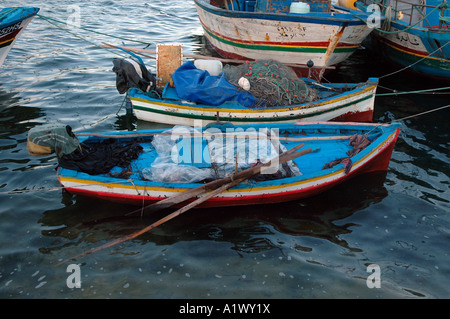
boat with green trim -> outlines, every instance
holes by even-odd
[[[40,8],[28,7],[11,7],[7,8],[0,9],[0,67],[1,67],[6,57],[20,35],[27,26],[38,12]]]
[[[270,167],[264,166],[258,174],[206,200],[198,207],[212,207],[276,203],[300,199],[320,193],[358,175],[376,172],[385,172],[388,168],[393,150],[400,131],[400,124],[348,123],[323,122],[319,123],[286,123],[247,125],[216,124],[204,127],[191,127],[179,126],[169,129],[76,134],[79,144],[72,153],[60,156],[57,177],[64,189],[71,193],[100,199],[139,205],[150,204],[219,180],[227,181],[252,167],[272,161]],[[284,164],[274,164],[276,158],[281,159],[284,154],[297,149],[303,152],[301,157],[293,157]],[[32,139],[35,142],[56,139],[51,133],[42,130],[49,138]],[[113,154],[103,160],[98,151],[103,148],[105,154]],[[124,154],[128,154],[126,162]]]
[[[220,105],[216,105],[190,101],[180,98],[175,87],[171,86],[168,81],[160,95],[154,91],[146,92],[138,88],[132,88],[128,90],[128,96],[131,101],[132,109],[138,120],[166,124],[195,126],[198,120],[205,124],[218,121],[223,121],[235,124],[266,123],[275,122],[279,123],[297,121],[301,122],[310,121],[338,121],[371,122],[373,117],[375,94],[378,84],[378,78],[369,78],[367,82],[355,83],[320,83],[312,79],[302,78],[308,87],[314,89],[317,98],[313,101],[281,106],[264,106],[250,107],[243,105],[237,101],[226,101]]]
[[[259,60],[272,58],[286,64],[296,64],[307,65],[309,60],[320,70],[320,74],[313,76],[320,81],[325,67],[335,65],[345,60],[357,49],[372,30],[366,23],[369,14],[353,9],[331,5],[331,1],[323,0],[311,0],[306,3],[288,0],[259,0],[255,1],[243,0],[194,0],[197,10],[199,19],[204,31],[205,38],[215,51],[225,58]]]

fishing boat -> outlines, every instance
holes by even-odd
[[[79,133],[70,140],[63,126],[61,134],[55,134],[44,126],[32,128],[27,139],[31,144],[60,150],[58,157],[57,179],[69,193],[105,200],[141,205],[169,202],[177,207],[190,201],[203,199],[197,207],[212,207],[276,203],[300,199],[320,193],[354,177],[361,174],[387,170],[394,147],[400,131],[400,123],[389,124],[318,122],[314,123],[290,123],[247,125],[234,126],[228,123],[213,124],[205,127],[195,127],[177,126],[167,129],[97,133]],[[111,154],[104,157],[100,154]]]
[[[243,0],[194,0],[206,40],[217,53],[226,58],[241,59],[267,59],[274,58],[285,64],[297,64],[306,65],[310,63],[317,67],[322,68],[315,78],[320,80],[326,67],[335,65],[345,60],[357,49],[372,30],[366,23],[369,15],[360,11],[336,5],[332,6],[330,0],[314,0],[302,2],[287,0],[259,0],[255,1]]]
[[[136,118],[143,121],[176,125],[196,126],[196,121],[202,121],[205,125],[212,122],[223,121],[235,124],[244,124],[274,122],[311,121],[340,121],[371,122],[373,117],[375,94],[378,83],[378,78],[369,78],[367,82],[357,83],[322,83],[310,78],[299,78],[297,82],[301,82],[304,86],[302,95],[313,94],[314,98],[296,98],[293,94],[289,104],[277,104],[268,106],[263,103],[248,102],[245,96],[240,99],[236,99],[236,95],[243,94],[238,90],[239,86],[233,86],[220,76],[211,76],[213,80],[205,80],[208,75],[192,66],[193,75],[186,71],[181,81],[178,75],[179,69],[172,75],[174,84],[167,82],[161,92],[155,94],[155,91],[145,92],[139,88],[135,87],[128,90],[128,96]],[[261,95],[268,99],[270,89],[260,91]],[[277,82],[271,86],[282,87]],[[225,92],[230,92],[228,100]]]
[[[371,34],[374,41],[374,50],[380,53],[389,61],[405,69],[412,70],[418,74],[448,81],[450,77],[450,10],[446,0],[395,0],[376,2],[369,0],[362,0],[355,3],[355,5],[365,11],[368,5],[380,5],[379,9],[385,16],[385,23]]]
[[[10,8],[4,8],[0,10],[0,67],[1,67],[6,57],[20,35],[27,26],[38,12],[40,8],[30,7],[12,7]]]

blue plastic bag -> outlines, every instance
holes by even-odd
[[[172,78],[177,94],[179,98],[208,105],[219,106],[226,102],[231,101],[236,102],[244,106],[250,107],[256,104],[257,99],[249,93],[243,91],[226,80],[224,72],[217,76],[213,76],[207,71],[196,68],[192,61],[188,61],[182,65],[172,74]]]

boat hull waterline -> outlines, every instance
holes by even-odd
[[[305,198],[322,192],[352,178],[357,175],[387,170],[394,147],[400,131],[400,124],[387,125],[379,124],[345,123],[328,123],[312,123],[280,124],[276,126],[282,133],[291,130],[300,130],[300,135],[287,135],[291,137],[302,137],[305,148],[309,147],[320,150],[298,158],[295,162],[303,173],[302,175],[280,179],[258,182],[245,182],[207,200],[199,207],[213,207],[277,203]],[[95,176],[58,167],[57,176],[62,186],[70,193],[106,200],[137,205],[150,204],[199,186],[199,183],[160,183],[144,180],[121,179],[101,175]],[[335,136],[339,131],[351,134],[355,132],[365,133],[376,132],[377,136],[366,148],[351,158],[353,163],[350,170],[346,173],[344,164],[339,164],[331,168],[309,171],[308,166],[321,164],[324,159],[330,160],[334,157],[327,153],[327,149],[338,149],[343,147],[333,143],[348,143],[348,139],[344,142],[337,140],[327,140],[326,136]],[[326,132],[324,141],[315,139],[309,141],[307,137],[314,138],[320,137],[322,133],[312,134],[304,133],[313,130]],[[136,132],[119,132],[125,138]],[[296,142],[286,142],[286,147],[292,147]],[[150,134],[154,131],[137,131]],[[105,133],[111,136],[118,133]],[[335,156],[341,156],[338,151]],[[238,126],[245,129],[246,126]]]

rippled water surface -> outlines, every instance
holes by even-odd
[[[103,218],[122,215],[135,209],[129,206],[113,204],[68,194],[60,189],[55,172],[57,162],[55,156],[31,157],[26,150],[27,131],[36,125],[59,122],[71,125],[75,131],[135,130],[155,126],[138,122],[122,108],[123,98],[116,90],[111,59],[125,54],[117,50],[109,51],[97,46],[104,42],[145,48],[146,44],[130,42],[127,38],[150,43],[147,49],[155,49],[155,43],[182,43],[185,53],[208,53],[193,2],[184,0],[162,1],[52,1],[42,2],[2,1],[2,6],[34,5],[41,8],[40,15],[65,22],[79,9],[81,27],[124,38],[118,39],[76,28],[61,29],[64,25],[53,21],[54,25],[40,17],[34,19],[19,39],[0,70],[0,298],[429,298],[450,298],[450,274],[449,244],[450,240],[449,142],[448,109],[402,120],[402,130],[387,173],[361,177],[315,197],[296,202],[265,206],[193,210],[131,241],[77,259],[81,274],[81,288],[68,288],[66,282],[70,273],[66,271],[67,264],[56,266],[61,261],[147,226],[163,214],[154,217],[121,219],[99,222]],[[381,78],[375,109],[375,122],[385,122],[406,117],[449,104],[449,94],[380,95],[394,90],[407,91],[449,86],[444,83],[423,79],[413,74],[402,72]],[[330,81],[357,82],[384,75],[396,70],[363,48],[325,78]],[[381,288],[369,288],[366,283],[369,264],[379,265],[381,272]],[[143,58],[149,69],[154,68],[155,60]]]

